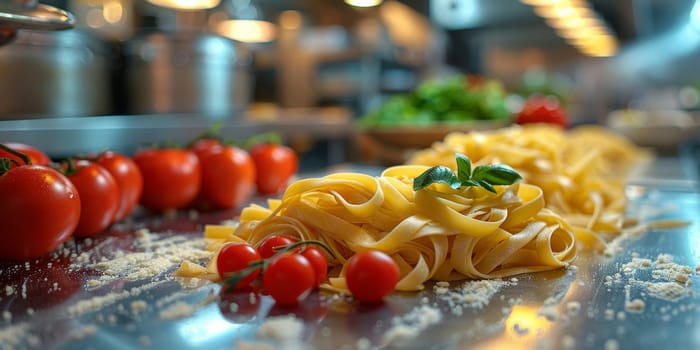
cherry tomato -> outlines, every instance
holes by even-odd
[[[0,171],[0,226],[0,259],[9,260],[25,260],[40,257],[52,251],[69,238],[78,225],[81,212],[80,197],[76,188],[69,179],[54,169],[41,165],[24,165]]]
[[[328,271],[328,263],[326,258],[323,254],[319,248],[312,246],[308,246],[302,249],[300,254],[306,258],[310,262],[313,267],[315,274],[315,281],[314,286],[317,287],[326,280],[327,275]]]
[[[266,292],[280,305],[295,305],[302,299],[307,296],[314,286],[315,280],[315,273],[312,265],[306,258],[299,254],[293,253],[285,253],[273,259],[269,264],[263,274],[263,285]]]
[[[291,148],[277,144],[267,143],[265,144],[259,144],[253,147],[250,152],[256,167],[257,172],[255,181],[259,194],[275,194],[281,192],[288,184],[293,175],[298,171],[298,156]]]
[[[133,161],[137,164],[143,179],[143,191],[139,202],[148,210],[159,212],[182,208],[188,205],[198,194],[201,186],[201,172],[199,160],[193,152],[187,150],[171,148],[163,149],[149,149],[137,151],[133,157]]]
[[[32,146],[20,143],[12,142],[7,142],[2,144],[14,150],[22,153],[29,157],[30,164],[41,165],[49,165],[51,161],[49,157],[45,153],[38,149]],[[4,150],[0,149],[0,158],[9,158],[15,160],[20,164],[24,165],[24,161],[20,158]],[[15,165],[13,162],[13,168]]]
[[[219,276],[223,279],[228,278],[230,274],[242,271],[250,267],[250,263],[261,260],[259,253],[250,245],[243,243],[230,243],[222,247],[217,257],[217,269]],[[241,288],[249,285],[258,276],[260,271],[259,269],[255,269],[236,283],[235,288]]]
[[[255,166],[250,156],[245,150],[232,146],[222,146],[218,147],[212,147],[204,151],[200,151],[198,157],[200,161],[202,174],[201,179],[201,195],[207,203],[216,208],[235,208],[247,201],[255,189],[255,177],[256,171]]]
[[[518,124],[541,123],[553,124],[564,128],[568,126],[568,118],[565,110],[559,103],[556,98],[541,96],[532,96],[526,100],[524,107],[518,114],[515,121]]]
[[[346,279],[347,287],[355,298],[362,302],[378,302],[393,291],[399,280],[400,274],[398,266],[392,258],[383,252],[371,250],[357,253],[347,261],[346,270]]]
[[[69,169],[67,174],[69,179],[75,186],[80,194],[81,210],[79,223],[73,235],[77,237],[87,237],[95,235],[101,232],[109,226],[113,221],[116,213],[119,208],[120,199],[119,188],[117,182],[107,170],[98,164],[85,160],[76,161],[74,172]]]
[[[269,258],[276,254],[278,249],[285,246],[295,242],[293,238],[287,236],[279,235],[273,235],[266,238],[261,242],[257,248],[260,255],[264,259]]]
[[[129,215],[138,203],[143,190],[143,179],[140,171],[137,165],[132,159],[125,155],[111,151],[107,151],[99,155],[95,161],[109,172],[117,183],[120,195],[120,202],[119,207],[114,217],[114,221],[118,221]]]

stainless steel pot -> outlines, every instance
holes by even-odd
[[[210,117],[226,117],[247,107],[251,97],[251,59],[249,51],[228,38],[198,33],[180,32],[167,33],[163,32],[154,32],[140,35],[126,43],[124,53],[126,80],[125,84],[128,114],[196,113],[202,113]]]
[[[12,42],[0,48],[0,115],[0,119],[23,119],[47,117],[62,117],[106,114],[112,111],[109,55],[104,43],[84,33],[74,30],[52,32],[24,30],[19,32]]]

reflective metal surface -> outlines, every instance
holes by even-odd
[[[74,16],[70,13],[52,6],[41,4],[36,4],[36,1],[3,1],[0,5],[0,28],[23,29],[46,30],[59,30],[72,28],[75,23]]]
[[[220,294],[219,285],[174,279],[167,271],[157,277],[131,281],[119,278],[92,288],[88,281],[101,278],[100,271],[79,267],[83,251],[89,253],[90,262],[136,250],[134,230],[145,226],[159,234],[163,243],[169,236],[188,241],[201,239],[203,223],[216,223],[236,215],[234,211],[203,214],[193,217],[186,213],[168,217],[136,217],[133,222],[118,224],[107,234],[90,241],[80,241],[66,246],[66,256],[23,264],[7,264],[0,271],[0,287],[11,286],[12,293],[0,290],[0,312],[6,311],[0,321],[0,337],[6,348],[77,349],[244,349],[252,344],[268,344],[269,348],[362,349],[380,348],[399,349],[700,349],[700,218],[700,195],[698,188],[697,163],[686,163],[689,158],[663,158],[635,176],[628,189],[630,216],[649,223],[664,219],[687,220],[689,225],[676,228],[659,228],[617,239],[621,250],[610,256],[597,253],[582,253],[570,269],[518,276],[501,282],[502,286],[479,307],[463,302],[461,310],[430,286],[420,293],[397,293],[387,298],[385,303],[373,306],[361,305],[324,293],[314,293],[296,308],[274,306],[269,297],[258,295],[251,300],[250,291]],[[290,314],[305,322],[300,342],[272,343],[260,338],[256,331],[269,317]],[[442,314],[441,320],[420,319],[425,323],[413,323],[404,341],[387,341],[386,335],[395,328],[395,321],[426,305]],[[658,275],[666,258],[689,269],[680,271],[690,282],[680,277],[668,282]],[[178,302],[192,306],[192,315],[183,318],[163,319],[163,311]],[[670,282],[677,294],[655,294],[649,283]],[[20,336],[7,340],[8,329],[19,329]],[[648,263],[630,267],[634,258],[649,259]],[[76,314],[76,306],[82,302],[87,309]],[[461,284],[454,281],[449,288],[453,290]],[[96,296],[109,296],[97,303]]]

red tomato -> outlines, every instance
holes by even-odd
[[[258,251],[263,259],[269,258],[276,254],[278,249],[295,242],[293,238],[287,236],[279,235],[273,235],[264,239],[257,248]]]
[[[188,205],[198,194],[201,186],[201,172],[199,160],[193,152],[181,149],[168,148],[166,149],[148,149],[139,151],[133,156],[133,160],[137,165],[142,175],[143,181],[143,191],[139,202],[147,209],[158,212],[182,208]]]
[[[266,292],[280,305],[295,305],[302,299],[307,296],[314,287],[315,279],[315,274],[314,269],[310,262],[300,254],[290,253],[286,253],[277,257],[270,262],[263,274],[263,285]]]
[[[226,279],[231,274],[242,271],[248,268],[252,262],[261,260],[259,253],[250,245],[242,243],[229,243],[221,248],[217,257],[217,270],[219,275],[222,279]],[[235,288],[241,288],[249,285],[258,275],[260,271],[259,269],[255,269],[236,283]]]
[[[201,194],[205,202],[216,208],[236,208],[250,198],[255,188],[255,177],[256,171],[255,166],[250,156],[245,150],[232,146],[211,147],[205,151],[200,151],[198,156],[200,161],[202,174],[201,179]]]
[[[347,261],[346,270],[346,279],[347,287],[355,298],[362,302],[380,302],[384,297],[392,292],[399,280],[400,274],[398,266],[392,258],[383,252],[370,250],[358,253],[353,256]]]
[[[189,148],[199,156],[203,155],[203,154],[219,148],[223,146],[221,142],[217,139],[200,139],[193,143]]]
[[[556,99],[551,97],[538,96],[534,96],[527,99],[523,108],[518,114],[515,121],[518,124],[541,123],[545,123],[557,125],[563,128],[568,127],[568,118],[566,112]]]
[[[119,153],[108,151],[99,155],[95,162],[107,170],[118,184],[120,196],[120,202],[119,207],[115,215],[114,221],[118,221],[129,215],[138,203],[143,190],[143,179],[140,170],[134,161],[129,157]]]
[[[301,255],[305,257],[309,261],[313,267],[315,274],[315,281],[314,286],[317,287],[326,280],[327,275],[328,271],[328,263],[326,258],[320,250],[320,249],[313,246],[307,246],[302,250]]]
[[[120,200],[119,188],[117,182],[107,170],[98,164],[85,160],[75,161],[75,172],[67,174],[69,179],[75,186],[80,194],[81,210],[79,223],[73,235],[77,237],[87,237],[95,235],[103,231],[113,222],[116,213],[119,208]]]
[[[51,160],[45,153],[38,149],[32,146],[20,143],[11,142],[7,142],[2,144],[14,150],[24,154],[29,158],[31,164],[40,165],[49,165]],[[15,160],[24,166],[25,162],[19,157],[8,152],[6,150],[0,149],[0,158],[9,158]]]
[[[42,256],[52,251],[69,238],[77,226],[80,218],[81,210],[80,197],[76,188],[66,177],[57,171],[48,167],[40,165],[25,165],[10,169],[0,176],[0,222],[2,226],[0,230],[0,259],[9,260],[26,260]]]
[[[275,194],[281,192],[287,185],[292,177],[298,171],[298,156],[291,148],[281,145],[268,143],[270,144],[260,144],[253,147],[250,152],[256,167],[257,172],[255,180],[258,192],[262,194]]]

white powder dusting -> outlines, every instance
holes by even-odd
[[[565,335],[562,337],[561,344],[561,349],[564,350],[571,350],[575,348],[576,346],[576,339],[569,335]]]
[[[160,311],[159,316],[160,320],[173,320],[185,318],[192,316],[196,310],[195,306],[189,304],[181,301],[177,301],[168,307]]]
[[[544,301],[543,306],[538,312],[537,315],[545,318],[550,321],[556,321],[559,317],[559,312],[557,308],[559,302],[555,298],[549,297]]]
[[[571,301],[566,304],[566,309],[567,313],[569,316],[573,316],[577,315],[580,311],[581,309],[581,305],[579,302],[575,301]]]
[[[136,315],[137,314],[141,312],[147,308],[147,304],[145,301],[141,300],[137,300],[130,303],[132,314]]]
[[[645,282],[644,285],[649,293],[651,295],[657,298],[672,301],[677,301],[689,295],[691,291],[686,287],[675,282]]]
[[[502,287],[516,284],[513,282],[508,282],[501,280],[475,280],[473,281],[467,281],[455,288],[450,289],[448,282],[437,282],[433,288],[438,296],[439,300],[446,302],[449,306],[453,314],[458,315],[462,315],[463,308],[468,307],[477,309],[481,309],[488,305],[491,299]]]
[[[69,333],[68,337],[73,340],[80,340],[85,338],[96,334],[98,330],[97,326],[95,325],[87,325],[79,328],[73,329]]]
[[[131,294],[127,291],[123,291],[121,292],[116,292],[105,294],[107,295],[98,296],[88,299],[80,301],[73,305],[69,306],[67,310],[69,315],[72,317],[76,317],[84,314],[90,312],[100,310],[106,306],[114,303],[129,296]]]
[[[260,326],[257,331],[258,338],[274,340],[280,342],[300,341],[302,337],[304,329],[304,322],[292,315],[284,315],[286,316],[269,317]]]
[[[40,345],[40,339],[35,335],[30,332],[29,324],[25,323],[20,323],[0,328],[0,344],[4,350],[24,349],[29,346],[32,347],[36,347]]]
[[[404,315],[395,317],[392,320],[392,327],[385,333],[384,340],[389,343],[408,340],[413,338],[432,325],[436,324],[441,321],[443,317],[442,313],[439,309],[426,305],[422,305],[413,309]]]
[[[629,311],[630,312],[643,312],[646,306],[644,301],[638,298],[631,300],[626,300],[625,303],[625,310]]]
[[[605,350],[618,350],[619,348],[619,344],[617,340],[613,339],[610,339],[605,342],[604,347]]]
[[[183,261],[202,261],[210,259],[214,253],[207,250],[205,240],[179,236],[169,237],[149,232],[146,228],[136,231],[134,245],[137,251],[131,252],[120,250],[116,251],[112,257],[95,263],[90,263],[90,255],[81,254],[73,264],[73,268],[86,266],[94,268],[102,273],[100,277],[87,282],[87,287],[94,288],[117,279],[124,279],[132,281],[153,278],[157,277],[177,266]]]

